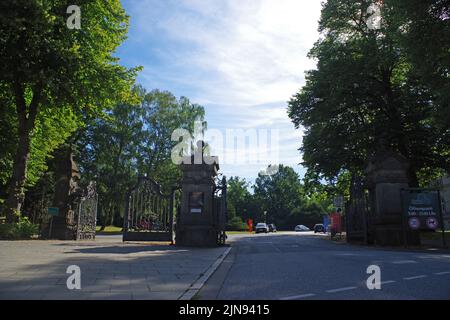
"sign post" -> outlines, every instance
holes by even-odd
[[[407,246],[407,240],[406,238],[408,229],[416,231],[425,230],[436,230],[440,227],[442,231],[442,238],[443,246],[446,247],[445,236],[445,228],[442,213],[442,207],[439,190],[429,189],[422,189],[411,188],[407,189],[402,189],[401,194],[402,194],[403,214],[404,236],[405,246]]]
[[[341,209],[341,211],[343,210],[344,206],[344,197],[343,195],[339,195],[333,199],[333,204],[336,209],[336,210]]]
[[[442,210],[442,205],[440,191],[438,191],[438,197],[440,216],[441,224],[442,240],[443,244],[443,248],[447,248],[445,235],[446,228]]]

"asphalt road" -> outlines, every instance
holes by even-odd
[[[411,251],[383,249],[335,243],[310,233],[288,233],[249,235],[233,235],[228,238],[233,250],[199,293],[197,299],[239,300],[244,299],[267,300],[292,300],[313,299],[317,300],[348,299],[450,299],[450,251],[433,252],[429,251]],[[370,265],[378,265],[381,271],[381,290],[368,290],[366,283],[368,278],[367,269]]]

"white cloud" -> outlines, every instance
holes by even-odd
[[[132,34],[134,43],[140,43],[142,49],[161,59],[163,66],[146,65],[146,61],[139,61],[145,68],[140,78],[147,87],[170,85],[174,87],[161,87],[172,91],[177,95],[187,95],[193,101],[206,106],[209,128],[277,128],[283,132],[280,151],[282,162],[294,165],[302,160],[297,149],[300,145],[302,132],[295,129],[286,113],[287,101],[304,83],[304,72],[315,67],[314,62],[307,59],[306,55],[318,37],[317,24],[320,14],[321,0],[170,0],[143,0],[130,2],[126,1],[133,29],[138,30]],[[248,175],[251,168],[242,168],[244,176]],[[254,169],[253,176],[258,172]]]

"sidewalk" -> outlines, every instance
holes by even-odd
[[[148,300],[172,300],[186,297],[185,293],[192,287],[200,286],[206,275],[211,273],[211,268],[216,266],[228,248],[224,247],[200,249],[181,248],[164,244],[122,243],[120,237],[102,238],[95,241],[72,242],[68,241],[0,241],[0,300],[13,299],[70,299],[83,300],[87,299]],[[69,265],[77,265],[81,270],[81,290],[68,290],[66,283],[69,276],[66,272]]]

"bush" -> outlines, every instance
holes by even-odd
[[[31,223],[27,217],[20,217],[19,222],[11,224],[0,224],[0,239],[5,240],[30,239],[32,236],[37,234],[39,229],[38,225]]]
[[[245,230],[245,224],[240,216],[235,216],[228,221],[227,227],[227,231],[240,231]]]

